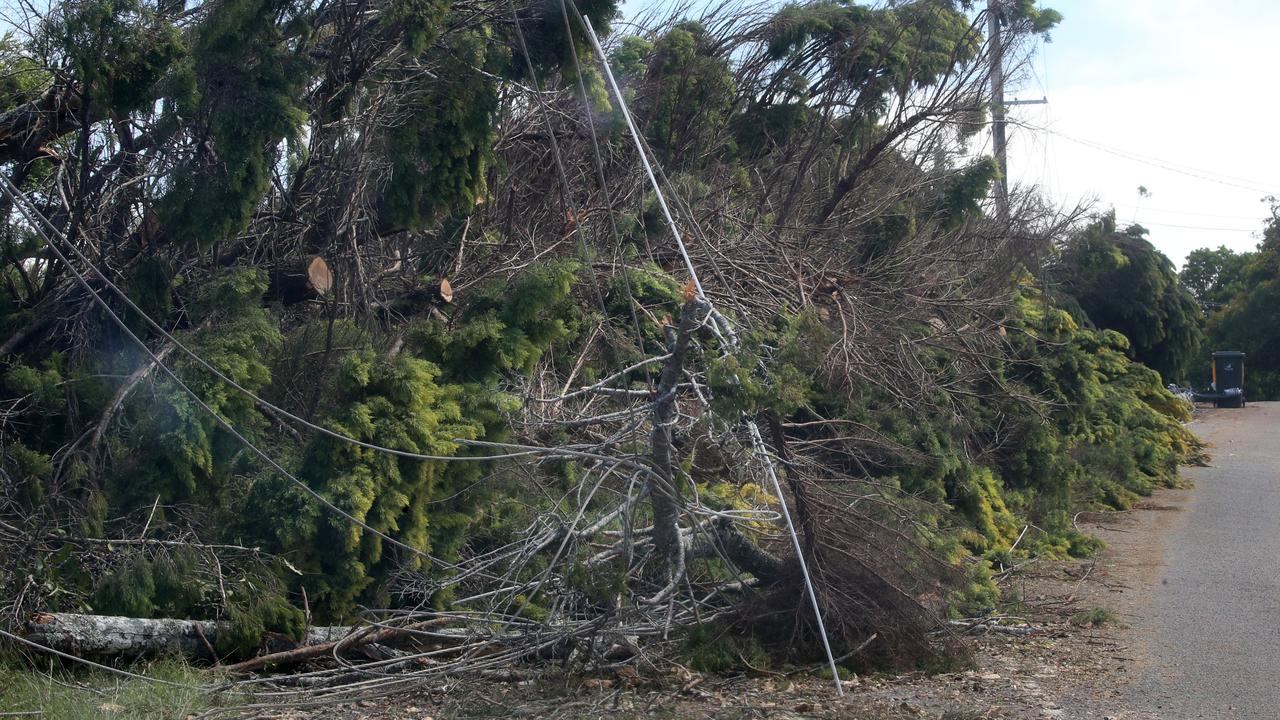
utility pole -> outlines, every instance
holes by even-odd
[[[992,133],[993,147],[998,173],[994,189],[998,215],[1002,223],[1008,219],[1008,194],[1007,171],[1005,106],[1004,102],[1003,39],[1001,28],[1001,12],[999,8],[1000,0],[988,0],[988,35],[991,91]]]
[[[1047,103],[1047,98],[1036,100],[1020,100],[1004,101],[1004,74],[1003,65],[1005,48],[1002,27],[1003,13],[999,5],[1005,0],[988,0],[987,10],[991,93],[992,130],[993,150],[998,171],[994,190],[999,220],[1007,222],[1009,211],[1008,202],[1006,113],[1009,106]]]

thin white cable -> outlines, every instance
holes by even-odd
[[[756,452],[761,455],[768,475],[779,500],[779,502],[806,585],[819,632],[838,694],[843,696],[843,684],[840,678],[816,593],[812,584],[811,577],[802,547],[787,505],[775,468],[772,457],[768,454],[756,423],[748,419],[747,424]]]
[[[697,292],[698,298],[704,302],[719,322],[727,324],[727,320],[716,311],[705,294],[690,256],[683,242],[674,219],[667,205],[642,141],[637,127],[633,120],[624,97],[611,70],[608,58],[588,17],[582,19],[593,47],[599,58],[610,86],[614,93],[666,221]],[[834,684],[838,695],[844,696],[843,685],[838,672],[820,606],[798,535],[779,482],[772,458],[766,447],[754,420],[745,419],[754,451],[762,460],[779,500],[788,531],[791,537],[815,617]]]
[[[97,278],[161,337],[213,375],[260,406],[316,432],[337,440],[378,452],[415,460],[457,462],[504,459],[550,452],[561,452],[561,449],[527,448],[518,452],[495,455],[473,456],[447,456],[426,454],[385,447],[348,436],[310,421],[270,402],[231,379],[175,337],[131,300],[128,295],[115,284],[47,218],[29,203],[25,195],[6,178],[0,177],[3,181],[3,189],[27,220],[35,226],[47,243],[51,242],[39,226],[44,225],[54,236],[61,239],[76,258],[83,262]],[[490,446],[473,440],[453,439],[454,443],[474,447]],[[86,289],[96,297],[96,290],[85,284]]]
[[[189,396],[225,430],[246,448],[259,457],[273,469],[313,498],[328,510],[389,543],[446,568],[458,570],[462,568],[400,541],[362,521],[331,502],[317,491],[290,473],[273,458],[241,433],[196,393],[145,344],[113,310],[29,214],[29,209],[20,201],[13,185],[7,178],[0,176],[0,187],[28,221],[33,223],[38,234],[56,258],[62,262],[81,286],[88,290],[93,300],[124,333],[133,342],[149,357],[152,363]]]
[[[706,300],[705,292],[662,193],[653,169],[643,146],[639,133],[610,67],[607,57],[600,44],[589,18],[581,16],[594,49],[599,56],[609,83],[616,97],[644,168],[656,195],[660,207],[694,285],[699,299]]]

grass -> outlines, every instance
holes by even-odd
[[[1099,607],[1095,607],[1075,614],[1070,618],[1070,623],[1075,626],[1084,628],[1091,627],[1102,627],[1108,625],[1120,625],[1118,617],[1112,612],[1104,608]]]
[[[211,681],[208,673],[179,660],[163,660],[131,666],[129,670],[153,680],[130,678],[104,671],[73,669],[58,665],[38,667],[37,662],[23,655],[14,653],[0,656],[0,717],[69,720],[169,720],[197,714],[214,707],[217,699],[199,687]],[[152,681],[164,680],[182,687]]]

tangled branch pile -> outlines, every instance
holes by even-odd
[[[711,10],[702,18],[655,19],[606,43],[623,98],[611,94],[583,18],[603,31],[616,9],[608,0],[562,4],[466,0],[214,0],[192,5],[147,0],[64,0],[8,36],[1,54],[0,158],[11,187],[0,210],[0,531],[0,602],[11,629],[39,610],[219,620],[216,655],[251,656],[272,632],[297,637],[311,624],[447,621],[453,628],[422,629],[412,652],[367,661],[379,684],[575,652],[595,663],[677,640],[688,626],[726,628],[803,661],[819,648],[798,565],[778,512],[790,508],[837,654],[852,664],[921,663],[961,653],[941,618],[983,611],[996,597],[989,567],[1017,553],[1087,553],[1067,511],[1091,503],[1121,504],[1174,478],[1195,447],[1157,373],[1129,360],[1123,335],[1090,329],[1036,285],[1078,217],[1051,212],[1030,192],[1014,192],[1007,217],[994,216],[987,197],[997,171],[976,140],[988,101],[984,18],[959,1],[914,0],[877,7],[822,0],[767,11]],[[1058,17],[1022,0],[1003,12],[1012,47],[1049,30]],[[635,114],[646,156],[631,143],[621,100]],[[301,684],[336,683],[350,673],[340,666]],[[642,159],[653,162],[662,196],[649,184]],[[683,256],[661,202],[672,210]]]

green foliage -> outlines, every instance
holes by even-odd
[[[1224,248],[1215,251],[1206,249],[1193,251],[1182,274],[1194,288],[1203,288],[1202,302],[1211,313],[1208,324],[1208,333],[1213,350],[1240,350],[1246,353],[1246,394],[1249,399],[1264,400],[1280,398],[1280,221],[1272,214],[1256,252],[1235,254]],[[1202,358],[1203,367],[1208,368],[1208,358]]]
[[[178,29],[160,6],[151,6],[137,0],[84,0],[62,5],[62,12],[51,16],[44,29],[48,42],[66,55],[80,80],[88,103],[95,106],[111,108],[121,115],[146,106],[154,98],[154,87],[170,66],[185,55],[186,49]]]
[[[1101,607],[1095,607],[1090,609],[1073,614],[1070,619],[1070,623],[1075,626],[1085,628],[1093,628],[1119,624],[1119,620],[1115,613]]]
[[[447,211],[467,211],[485,196],[485,172],[492,159],[493,115],[498,106],[497,85],[492,76],[509,58],[479,30],[450,36],[448,47],[439,50],[436,61],[443,64],[442,77],[419,78],[420,89],[413,94],[403,122],[386,130],[382,151],[391,163],[391,177],[380,200],[380,223],[385,234],[403,229],[422,230]]]
[[[949,177],[943,182],[936,207],[933,212],[945,229],[955,229],[969,219],[980,215],[980,204],[987,195],[1000,170],[993,159],[986,158],[970,165],[958,173]]]
[[[217,240],[237,234],[245,228],[269,184],[281,141],[294,137],[305,119],[301,106],[305,83],[305,61],[289,49],[275,18],[288,10],[285,0],[217,0],[192,35],[190,57],[178,65],[170,85],[169,113],[202,120],[197,132],[202,146],[195,162],[179,168],[162,203],[172,237],[205,247]]]
[[[225,488],[235,467],[230,463],[233,458],[245,459],[241,447],[206,411],[167,380],[157,380],[158,394],[133,393],[129,396],[126,411],[132,422],[131,432],[116,439],[116,452],[126,460],[118,465],[111,483],[113,502],[117,507],[147,509],[157,502],[162,506],[194,500],[234,515]],[[199,286],[190,301],[192,316],[209,322],[209,327],[184,338],[191,348],[222,373],[252,392],[261,392],[272,382],[266,356],[279,346],[282,337],[268,312],[260,307],[260,299],[267,286],[266,274],[257,270],[238,268],[215,274]],[[221,382],[186,357],[175,362],[176,371],[211,408],[249,438],[259,438],[267,423],[250,399]],[[156,517],[163,521],[163,509]]]
[[[645,133],[660,162],[671,171],[691,166],[691,159],[701,157],[707,148],[715,148],[715,140],[728,121],[735,98],[736,84],[727,60],[719,55],[713,39],[699,22],[684,22],[675,26],[655,42],[648,64],[646,82],[651,94],[643,99],[637,112],[647,120]]]
[[[462,418],[458,386],[443,386],[436,382],[441,370],[434,365],[403,352],[391,361],[382,360],[368,350],[343,357],[338,375],[339,400],[324,424],[337,433],[393,449],[422,454],[449,456],[456,452],[455,438],[471,439],[480,436],[482,429]],[[325,512],[292,485],[280,480],[259,483],[251,527],[275,527],[275,542],[307,576],[304,580],[313,607],[321,617],[345,617],[377,579],[400,566],[423,568],[422,557],[384,547],[383,539],[344,518]],[[390,455],[322,436],[308,444],[298,477],[357,520],[422,552],[433,552],[428,509],[444,467],[444,462],[420,461]],[[283,522],[266,518],[289,518]]]
[[[0,40],[0,107],[10,108],[21,105],[36,99],[50,80],[49,71],[27,53],[22,43],[15,39],[12,33],[6,33]]]
[[[973,58],[981,50],[980,38],[969,32],[970,22],[961,2],[928,2],[906,3],[886,8],[875,8],[833,0],[823,0],[818,2],[789,4],[780,10],[769,27],[770,35],[766,40],[770,54],[774,59],[794,58],[813,51],[829,55],[844,82],[860,89],[859,109],[881,108],[888,94],[903,94],[913,89],[932,85],[957,62]]]
[[[505,415],[516,402],[498,388],[507,373],[528,373],[550,346],[575,334],[578,319],[569,297],[577,267],[574,263],[548,263],[532,267],[508,283],[494,283],[470,291],[452,328],[433,321],[421,326],[399,354],[389,361],[367,348],[341,355],[323,423],[335,432],[396,450],[447,457],[463,452],[454,439],[502,439],[507,431]],[[424,553],[447,559],[455,557],[470,530],[499,504],[489,488],[473,488],[486,470],[486,464],[410,460],[321,436],[308,443],[300,460],[299,478],[344,511],[370,527]],[[250,534],[274,527],[264,544],[286,554],[305,576],[286,580],[304,586],[317,617],[339,620],[350,616],[358,602],[386,604],[384,580],[399,569],[434,572],[421,555],[387,545],[381,537],[326,511],[285,479],[266,476],[255,481],[242,527]]]
[[[752,413],[769,410],[779,417],[789,417],[820,392],[814,385],[822,350],[833,337],[813,314],[776,317],[771,327],[748,335],[737,352],[707,359],[707,382],[712,391],[712,408],[724,419],[732,421],[744,413]]]
[[[658,351],[682,309],[682,285],[657,265],[632,261],[666,229],[654,195],[644,195],[620,217],[626,265],[587,268],[604,279],[604,317],[575,283],[582,269],[546,231],[563,215],[554,190],[516,185],[511,198],[490,197],[490,184],[508,184],[499,155],[540,144],[540,130],[494,149],[499,128],[534,128],[531,96],[507,80],[531,81],[506,9],[477,6],[455,16],[448,0],[393,0],[347,27],[285,0],[213,0],[175,26],[179,5],[148,6],[144,0],[76,0],[51,17],[43,36],[82,85],[94,133],[82,185],[125,199],[86,208],[113,225],[95,249],[141,307],[238,384],[345,436],[438,460],[411,460],[292,428],[174,350],[168,361],[213,411],[356,523],[335,515],[232,438],[96,311],[1,360],[0,478],[24,509],[48,514],[55,528],[103,537],[185,537],[257,547],[288,562],[227,570],[215,592],[202,556],[109,547],[100,566],[81,568],[66,548],[32,577],[53,583],[66,606],[141,616],[197,616],[228,620],[218,650],[235,655],[257,648],[265,631],[299,633],[303,591],[318,621],[345,621],[362,605],[391,605],[390,581],[404,571],[429,577],[450,572],[425,560],[496,549],[518,540],[533,514],[566,510],[583,469],[569,462],[447,462],[446,458],[487,453],[458,440],[507,441],[522,405],[512,388],[542,369],[587,381]],[[614,46],[615,65],[669,181],[673,203],[722,238],[775,231],[800,284],[809,310],[753,304],[732,352],[701,331],[686,367],[713,402],[681,449],[680,467],[708,506],[738,511],[777,503],[756,485],[725,483],[725,468],[747,460],[698,434],[759,414],[801,437],[830,419],[852,438],[803,444],[840,482],[867,483],[891,502],[857,511],[944,557],[945,571],[903,569],[954,583],[939,591],[957,612],[983,612],[997,601],[989,566],[1028,553],[1084,555],[1096,546],[1070,527],[1069,511],[1083,505],[1121,506],[1177,478],[1177,466],[1197,453],[1183,413],[1151,367],[1175,376],[1195,352],[1199,312],[1140,230],[1103,219],[1066,244],[1063,308],[1027,289],[981,299],[1011,332],[1004,355],[984,355],[975,388],[951,367],[974,362],[915,316],[874,340],[902,344],[929,388],[907,403],[901,388],[855,383],[829,359],[840,335],[825,286],[833,280],[873,305],[916,290],[885,276],[912,271],[913,254],[926,242],[964,241],[997,173],[989,159],[950,171],[946,156],[929,171],[902,148],[891,113],[982,58],[966,2],[936,0],[869,6],[826,0],[785,6],[740,46],[698,22],[677,22],[652,40],[629,36]],[[0,237],[0,340],[31,322],[50,299],[75,299],[26,226],[12,221]],[[346,253],[375,238],[429,280],[447,271],[453,247],[464,245],[469,277],[455,304],[430,308]],[[540,83],[576,86],[566,33],[589,55],[581,27],[553,3],[516,8]],[[264,306],[267,276],[253,264],[292,259],[300,246],[334,260],[341,290],[321,303]],[[1205,278],[1203,292],[1225,296],[1259,288],[1214,319],[1225,337],[1258,336],[1275,296],[1274,254],[1249,259],[1242,286]],[[692,629],[683,643],[691,665],[707,672],[766,665],[760,646],[708,625]],[[8,108],[36,97],[51,79],[26,46],[0,43],[0,94]],[[796,213],[818,206],[844,177],[870,200],[855,220],[796,236]],[[591,603],[609,603],[627,591],[625,559],[610,568],[571,567],[568,582]],[[1024,0],[1003,8],[1021,32],[1045,33],[1061,18]],[[498,228],[502,209],[547,259],[532,262]],[[43,159],[23,167],[38,199],[57,207]],[[603,169],[613,175],[630,162],[616,122]],[[616,4],[593,0],[578,5],[602,31]],[[588,100],[605,110],[594,62],[585,62]],[[957,272],[944,292],[964,309],[969,275]],[[1265,358],[1280,354],[1251,345],[1251,378],[1266,379]],[[972,107],[938,107],[969,131],[980,113]],[[546,597],[518,597],[522,617],[545,617]],[[573,174],[586,156],[573,133],[562,135]],[[130,131],[154,145],[112,159]],[[384,303],[350,302],[371,276]],[[166,345],[128,312],[124,319],[156,349]],[[575,442],[568,431],[552,430],[534,442]],[[651,365],[620,382],[636,387],[658,370]],[[523,571],[527,580],[548,569],[537,557]],[[626,439],[616,451],[644,455],[644,446]],[[749,72],[737,64],[765,44]],[[449,594],[417,599],[444,607]],[[745,272],[726,256],[724,272]]]
[[[422,53],[437,38],[440,24],[446,14],[450,4],[443,0],[393,0],[387,11],[380,16],[380,24],[388,30],[402,34],[406,51],[415,55]]]
[[[1023,21],[1028,23],[1030,31],[1035,34],[1046,35],[1062,21],[1063,17],[1059,12],[1051,8],[1043,8],[1037,7],[1037,0],[1016,0],[1005,5],[1003,11],[1006,21]]]
[[[687,665],[696,671],[710,673],[721,673],[738,670],[760,671],[769,669],[770,658],[756,639],[743,637],[732,632],[730,628],[717,623],[704,623],[689,627],[682,642],[682,651]]]
[[[529,51],[529,59],[539,77],[545,77],[555,70],[560,70],[566,74],[572,73],[571,46],[577,49],[580,56],[579,65],[594,66],[595,57],[583,26],[574,13],[570,14],[570,33],[566,28],[559,2],[534,3],[519,11],[521,25]],[[575,4],[578,12],[590,20],[600,38],[606,37],[618,9],[617,0],[587,0]],[[506,73],[515,79],[528,80],[527,64],[522,57],[513,57]],[[504,43],[514,49],[519,49],[519,42],[512,30],[506,30],[512,37],[504,38]],[[511,11],[508,7],[502,12],[509,16]],[[575,82],[567,79],[566,86]]]
[[[93,610],[100,614],[145,618],[158,617],[186,618],[200,615],[205,599],[203,589],[196,578],[199,562],[193,551],[187,548],[180,548],[174,553],[152,558],[139,554],[131,554],[115,570],[104,577],[97,586],[91,602]]]
[[[1208,315],[1223,306],[1246,289],[1244,271],[1254,256],[1252,252],[1236,253],[1223,245],[1216,249],[1202,248],[1192,251],[1188,256],[1179,275],[1181,282],[1192,294]]]
[[[1159,372],[1168,383],[1183,380],[1194,361],[1198,360],[1203,337],[1202,317],[1194,297],[1180,282],[1171,262],[1145,239],[1146,230],[1136,224],[1119,231],[1113,212],[1098,218],[1069,239],[1063,251],[1059,279],[1064,289],[1078,304],[1088,321],[1097,327],[1118,331],[1128,338],[1133,358]]]
[[[0,468],[15,484],[20,500],[35,505],[45,498],[45,485],[54,469],[51,455],[62,430],[61,417],[66,408],[67,396],[64,386],[65,370],[62,355],[55,354],[45,359],[40,369],[19,363],[12,364],[0,378],[0,389],[6,396],[21,399],[14,407],[13,420],[25,423],[28,431],[22,440],[14,439],[6,441],[5,434],[0,430]]]
[[[781,102],[773,104],[755,104],[736,117],[733,124],[738,148],[747,158],[763,155],[785,145],[808,127],[812,114],[807,105],[801,102]]]
[[[978,535],[970,541],[975,552],[980,553],[992,548],[1006,548],[1017,538],[1021,527],[1006,505],[1000,481],[990,468],[976,468],[962,467],[944,479],[951,504],[971,522]]]
[[[1210,321],[1210,332],[1217,349],[1241,350],[1246,353],[1245,391],[1248,399],[1265,400],[1280,398],[1280,293],[1280,277],[1257,283],[1238,295]]]
[[[424,356],[433,358],[453,381],[491,386],[506,372],[528,373],[548,347],[569,337],[576,332],[582,314],[571,301],[570,292],[579,266],[575,261],[538,264],[508,282],[498,281],[490,282],[472,292],[461,309],[462,324],[449,330],[435,323],[422,328],[417,338]]]
[[[301,640],[307,624],[305,614],[282,597],[267,595],[248,598],[243,604],[233,603],[228,609],[227,626],[219,629],[215,650],[220,656],[247,656],[261,645],[263,636],[268,631],[285,635],[295,641]]]
[[[93,605],[101,613],[147,618],[154,615],[154,598],[156,587],[150,562],[140,556],[136,556],[101,581],[95,593]]]
[[[645,73],[648,66],[648,58],[653,49],[653,43],[646,39],[635,35],[627,35],[620,40],[610,56],[611,67],[618,78],[641,78]]]
[[[843,665],[837,665],[836,667],[839,679],[842,681],[849,681],[857,679],[856,673]],[[828,682],[833,680],[832,673],[829,667],[820,667],[813,673],[814,677]]]
[[[1065,310],[1046,305],[1036,292],[1024,289],[1021,314],[1011,326],[1024,332],[1013,333],[1015,359],[1007,374],[1056,409],[1049,414],[1050,426],[1034,416],[1027,417],[1011,452],[1002,461],[1003,472],[1016,487],[1032,490],[1033,504],[1029,506],[1045,523],[1059,530],[1069,527],[1063,514],[1070,508],[1091,503],[1127,508],[1138,497],[1160,487],[1177,485],[1179,464],[1195,461],[1199,452],[1199,441],[1182,424],[1189,412],[1162,386],[1159,374],[1127,358],[1128,341],[1115,331],[1099,331],[1079,326]]]
[[[194,667],[180,660],[166,659],[127,666],[128,671],[144,676],[140,678],[124,678],[114,673],[99,670],[85,671],[72,668],[51,670],[46,661],[13,653],[9,656],[0,656],[0,714],[31,714],[63,720],[103,720],[107,718],[134,718],[138,720],[170,720],[176,717],[191,717],[216,708],[222,701],[204,688],[210,680],[208,669]]]

